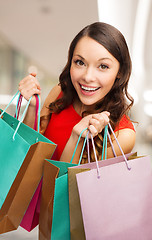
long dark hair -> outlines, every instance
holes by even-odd
[[[120,65],[119,72],[119,77],[116,78],[113,86],[109,92],[101,101],[97,103],[95,109],[92,109],[90,113],[100,112],[105,110],[110,112],[110,118],[111,124],[114,128],[121,118],[124,113],[127,114],[127,113],[133,104],[133,98],[129,94],[127,90],[128,86],[128,82],[131,74],[132,65],[128,48],[126,41],[124,37],[120,31],[114,27],[108,24],[101,22],[97,22],[87,26],[78,33],[71,43],[68,54],[68,59],[67,63],[62,72],[59,78],[59,83],[61,87],[63,94],[61,98],[50,104],[49,108],[51,112],[60,112],[68,106],[73,103],[74,99],[78,96],[75,90],[71,81],[70,72],[71,64],[74,51],[77,44],[80,39],[85,36],[92,38],[106,48],[118,61]],[[98,138],[102,138],[100,133]]]

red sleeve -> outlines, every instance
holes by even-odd
[[[123,116],[120,121],[118,125],[116,125],[114,132],[124,129],[128,128],[134,130],[135,131],[133,124],[129,118],[128,116],[124,115]]]
[[[62,97],[63,96],[63,92],[61,91],[57,98],[58,99]]]

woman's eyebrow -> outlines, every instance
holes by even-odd
[[[111,59],[107,57],[103,57],[105,58],[101,58],[97,61],[106,60],[111,60],[109,61],[113,62],[112,59]]]
[[[112,62],[113,62],[112,59],[111,59],[107,57],[103,57],[103,58],[98,59],[98,61],[109,60]],[[83,60],[85,60],[85,58],[78,54],[74,54],[73,56],[79,57]]]
[[[72,56],[76,56],[81,58],[81,59],[85,60],[85,58],[84,58],[80,55],[78,54],[76,54]]]

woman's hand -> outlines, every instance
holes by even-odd
[[[36,73],[32,73],[20,81],[19,86],[19,90],[20,92],[27,101],[29,100],[31,96],[33,96],[30,103],[30,106],[35,106],[36,104],[36,100],[34,96],[34,94],[39,94],[39,95],[41,94],[41,90],[40,85],[36,77]]]
[[[103,130],[104,127],[109,123],[109,119],[110,113],[106,111],[104,111],[104,112],[96,114],[91,114],[83,118],[82,119],[79,123],[75,125],[72,131],[72,133],[63,151],[61,156],[60,161],[69,162],[70,162],[73,152],[79,136],[83,129],[84,130],[86,127],[90,131],[93,136],[94,137]],[[79,146],[78,144],[77,150],[74,157],[73,162],[74,163],[78,164],[79,159],[82,148],[83,141],[80,141]],[[87,130],[83,132],[82,137],[85,137],[87,133]]]
[[[79,136],[83,129],[88,128],[88,129],[93,136],[94,137],[100,133],[109,122],[109,119],[110,113],[106,111],[103,112],[95,114],[91,114],[83,118],[82,119],[79,123],[75,125],[73,129],[72,134],[76,136],[76,135]],[[88,131],[84,131],[84,134],[83,132],[82,137],[85,137],[87,132]]]

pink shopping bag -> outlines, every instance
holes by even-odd
[[[151,205],[152,201],[152,169],[150,156],[146,156],[133,159],[126,163],[125,161],[102,167],[96,162],[96,168],[89,171],[80,173],[76,175],[80,200],[82,214],[86,239],[89,240],[136,240],[152,240],[152,230],[151,226],[152,218],[152,209]],[[109,161],[110,159],[105,161]]]
[[[24,216],[20,225],[23,228],[30,232],[32,230],[38,225],[39,221],[40,205],[41,196],[42,182],[42,178],[41,180],[32,199]]]

